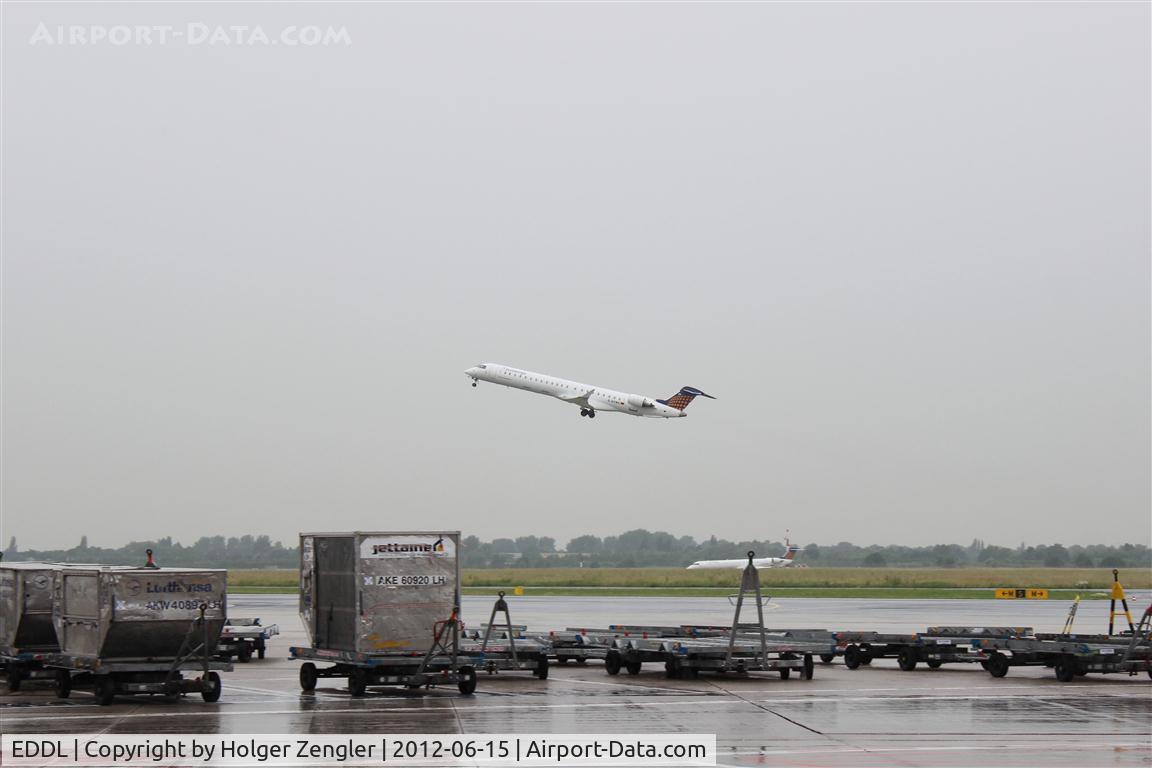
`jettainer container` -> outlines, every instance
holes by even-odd
[[[291,657],[302,662],[300,680],[302,691],[314,691],[319,678],[346,677],[353,696],[362,696],[369,685],[400,685],[414,689],[455,683],[465,696],[476,688],[476,668],[460,650],[460,609],[459,531],[301,533],[300,615],[311,645],[290,648]],[[330,662],[333,666],[317,667],[317,662]]]
[[[459,532],[377,533],[359,532],[351,533],[301,533],[300,614],[314,648],[368,654],[425,653],[433,648],[437,623],[456,618],[459,611]]]
[[[212,655],[226,616],[226,570],[207,569],[115,567],[65,567],[60,570],[57,580],[53,618],[62,654],[107,659],[170,659],[178,656],[192,623],[200,618],[202,609],[210,644],[204,651]]]

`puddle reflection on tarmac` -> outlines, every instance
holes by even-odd
[[[350,698],[341,679],[322,679],[315,693],[300,692],[297,663],[285,658],[288,646],[304,643],[292,596],[235,596],[231,615],[259,617],[282,628],[266,659],[239,665],[224,677],[224,695],[218,704],[206,704],[193,695],[175,703],[125,697],[103,708],[88,693],[78,690],[70,700],[56,700],[50,687],[28,683],[22,692],[0,694],[0,727],[7,733],[422,733],[717,733],[721,765],[956,766],[1147,766],[1152,760],[1152,684],[1146,676],[1092,675],[1064,685],[1043,667],[1015,668],[1004,679],[993,679],[974,664],[901,672],[891,660],[878,660],[867,668],[848,670],[840,662],[817,665],[813,681],[766,675],[739,677],[705,675],[695,680],[668,679],[657,665],[647,665],[639,675],[607,676],[601,664],[555,666],[548,681],[521,673],[481,675],[476,695],[462,698],[454,688],[417,692],[391,688],[373,689],[364,698]],[[1063,606],[1043,606],[1022,620],[991,601],[854,601],[795,600],[768,614],[773,626],[846,628],[911,631],[933,624],[969,624],[979,615],[985,625],[1031,623],[1041,632],[1062,621]],[[518,598],[513,605],[513,620],[540,629],[611,623],[626,617],[630,623],[720,623],[730,619],[731,606],[719,599],[569,598]],[[468,598],[465,613],[486,618],[489,598]]]

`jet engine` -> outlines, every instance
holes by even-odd
[[[636,395],[627,395],[627,404],[632,408],[636,409],[653,407],[654,401],[649,398]]]

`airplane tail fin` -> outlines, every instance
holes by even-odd
[[[783,556],[783,560],[788,560],[790,561],[795,559],[796,554],[800,551],[799,547],[793,545],[789,545],[786,550]]]
[[[665,400],[656,401],[682,411],[698,396],[714,399],[717,399],[694,387],[686,386],[680,389],[678,393]]]

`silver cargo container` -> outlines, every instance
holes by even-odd
[[[437,623],[458,618],[460,577],[458,554],[460,532],[416,532],[301,533],[300,614],[313,648],[373,655],[426,653],[433,649]]]
[[[37,562],[10,562],[0,564],[0,656],[14,656],[21,652],[40,651],[53,651],[58,649],[57,637],[52,618],[52,601],[55,576],[62,566]]]
[[[61,569],[56,582],[53,617],[62,654],[71,657],[90,657],[102,659],[159,659],[177,657],[203,605],[210,646],[205,651],[212,654],[226,618],[226,571],[202,569],[115,567],[65,567]]]

